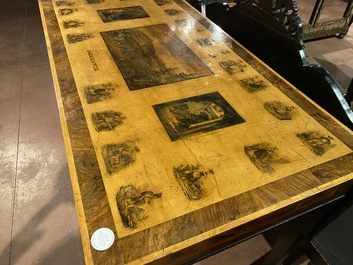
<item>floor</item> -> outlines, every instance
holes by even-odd
[[[38,8],[36,0],[0,0],[0,166],[1,170],[0,201],[0,215],[2,219],[0,223],[0,265],[56,264],[84,264],[81,242],[63,141],[52,80]],[[306,43],[306,51],[309,58],[325,67],[332,75],[343,89],[347,88],[353,75],[353,28],[344,39],[330,38]],[[270,248],[263,236],[258,236],[196,264],[203,265],[215,264],[220,265],[232,264],[247,265],[267,252]]]

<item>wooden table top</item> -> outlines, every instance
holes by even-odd
[[[57,97],[86,260],[86,264],[181,264],[250,235],[320,204],[351,186],[353,177],[353,134],[247,51],[185,2],[180,0],[62,0],[55,1],[39,0]],[[110,228],[116,238],[110,248],[101,251],[91,236],[99,228]],[[100,245],[104,245],[105,235],[102,231]]]

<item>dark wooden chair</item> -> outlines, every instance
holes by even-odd
[[[340,265],[353,264],[353,201],[352,196],[347,196],[347,198],[342,202],[337,207],[327,214],[322,223],[316,227],[316,229],[309,234],[305,242],[303,250],[309,258],[312,264],[313,265],[327,265],[325,264]]]
[[[353,114],[338,85],[332,77],[325,69],[318,65],[310,64],[307,59],[304,49],[304,45],[302,37],[302,24],[298,14],[297,6],[294,0],[234,0],[235,5],[227,10],[221,9],[218,2],[212,5],[218,8],[217,14],[211,13],[209,18],[221,27],[230,35],[305,94],[319,105],[344,124],[351,129],[353,129]],[[212,8],[208,7],[208,12],[212,12]]]
[[[263,235],[272,247],[272,250],[262,257],[251,264],[253,265],[299,265],[303,264],[318,265],[344,265],[353,264],[353,225],[352,221],[353,217],[353,188],[344,195],[327,203],[279,226],[268,231],[265,231]]]

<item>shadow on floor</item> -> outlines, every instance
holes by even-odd
[[[63,206],[75,208],[73,204],[72,191],[67,189],[67,187],[71,187],[69,171],[66,165],[53,180],[53,187],[58,187],[56,188],[47,204],[34,213],[30,219],[16,234],[2,253],[0,253],[0,260],[8,260],[8,264],[20,264],[23,255],[27,255],[31,248],[34,242],[33,240],[39,240],[48,232],[41,228],[45,223],[48,227],[48,219],[52,212]],[[77,236],[77,232],[64,226],[63,231],[53,231],[52,240],[56,245],[48,244],[48,249],[44,249],[41,253],[37,254],[36,264],[51,264],[49,265],[73,264],[77,265],[84,264],[81,241],[79,236]],[[55,235],[60,234],[60,232],[67,234],[64,240],[60,240],[58,241]],[[14,248],[16,248],[16,254],[13,253]],[[45,256],[40,257],[44,252]],[[6,252],[10,248],[10,253]]]

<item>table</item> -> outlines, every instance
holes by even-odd
[[[350,131],[301,93],[184,1],[178,0],[134,0],[124,1],[102,0],[71,0],[57,1],[41,0],[39,2],[54,82],[85,256],[86,264],[183,264],[207,255],[303,213],[343,194],[352,186],[353,172],[353,137]]]

